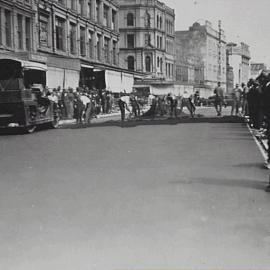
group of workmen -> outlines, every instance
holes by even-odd
[[[167,115],[172,118],[174,117],[177,118],[183,110],[185,106],[193,119],[195,112],[196,108],[193,101],[192,96],[185,90],[183,96],[177,96],[171,93],[162,96],[150,94],[148,98],[148,109],[145,113],[141,114],[141,106],[138,99],[135,95],[128,95],[122,92],[118,101],[118,105],[120,109],[121,115],[121,120],[125,122],[126,116],[127,111],[128,113],[128,117],[132,116],[137,117],[137,116],[154,118],[157,116],[163,116]]]

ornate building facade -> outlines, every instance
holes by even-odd
[[[34,52],[36,52],[37,45],[35,23],[35,19],[36,13],[33,7],[32,0],[1,0],[0,3],[0,55],[2,58],[6,56],[16,56],[24,60],[31,60],[32,57],[34,57]]]
[[[137,88],[142,87],[155,89],[159,88],[164,89],[174,83],[175,79],[175,20],[175,15],[174,10],[162,3],[156,0],[119,0],[120,8],[119,18],[120,42],[120,54],[121,64],[128,69],[145,73],[146,77],[142,80],[136,82]]]
[[[118,16],[119,6],[114,0],[8,0],[0,0],[1,6],[1,27],[0,40],[1,48],[0,55],[2,58],[11,55],[23,60],[28,60],[37,62],[46,66],[47,72],[47,85],[51,88],[58,87],[65,88],[70,87],[75,88],[80,85],[94,86],[98,88],[103,88],[107,85],[119,89],[109,89],[114,91],[124,90],[119,87],[131,91],[132,89],[134,78],[132,73],[127,72],[119,67],[119,41]]]

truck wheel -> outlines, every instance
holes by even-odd
[[[36,129],[36,125],[29,125],[31,126],[26,126],[25,128],[25,132],[29,134],[33,133]]]

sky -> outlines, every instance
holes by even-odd
[[[195,22],[203,23],[206,19],[211,22],[215,29],[218,29],[218,20],[222,20],[222,27],[225,32],[227,42],[233,42],[238,43],[243,42],[247,43],[250,47],[252,62],[260,62],[267,64],[268,68],[270,68],[270,0],[163,0],[163,2],[175,10],[176,18],[175,30],[186,30]]]

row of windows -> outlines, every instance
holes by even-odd
[[[174,23],[172,21],[168,20],[166,20],[166,32],[170,34],[174,34]]]
[[[163,61],[162,57],[157,57],[157,68],[159,68],[159,70],[162,74],[163,70]]]
[[[174,73],[174,65],[170,63],[166,63],[166,76],[169,77],[173,77]]]
[[[127,48],[131,49],[135,48],[135,34],[127,34],[126,39],[127,44]],[[159,49],[163,50],[163,37],[158,35],[157,34],[156,41],[156,48]],[[151,42],[151,34],[147,33],[146,35],[145,33],[145,46],[153,45]],[[173,43],[169,41],[166,41],[166,48],[167,52],[173,53]]]
[[[72,10],[77,12],[81,15],[99,23],[100,23],[105,26],[114,30],[116,30],[116,20],[117,12],[104,3],[101,2],[103,1],[97,0],[77,0],[79,1],[73,0],[58,0],[56,1],[62,5],[63,5]],[[100,13],[102,9],[101,5],[103,5],[103,14]]]
[[[201,68],[192,67],[184,66],[177,66],[176,71],[176,79],[177,81],[194,83],[194,82],[198,83],[202,83],[204,80],[204,70]]]
[[[128,56],[127,59],[127,65],[128,69],[134,71],[135,69],[135,60],[134,56]],[[147,72],[151,72],[152,68],[152,58],[150,56],[146,56],[145,59],[145,71]]]
[[[100,34],[95,35],[94,31],[87,31],[85,27],[81,26],[80,25],[79,29],[77,24],[70,22],[69,25],[69,31],[70,32],[66,33],[66,21],[61,18],[57,17],[55,19],[55,40],[56,50],[66,52],[69,50],[70,54],[75,55],[79,54],[84,57],[95,58],[100,61],[104,58],[105,62],[110,63],[116,64],[117,48],[117,41],[113,41],[110,45],[111,39]],[[45,47],[49,48],[52,40],[51,35],[49,20],[49,18],[41,15],[39,23],[40,25],[39,38],[41,47]],[[112,51],[109,50],[112,45]]]
[[[134,14],[132,13],[128,13],[127,16],[126,21],[127,19],[127,26],[134,26],[136,25],[135,20]],[[151,27],[151,17],[149,13],[147,11],[145,14],[145,27]]]
[[[14,43],[15,43],[15,48],[21,50],[30,50],[31,48],[31,19],[28,17],[26,17],[21,14],[17,14],[14,21],[13,18],[13,15],[11,11],[6,9],[0,9],[0,44],[9,48],[12,48]],[[14,24],[13,26],[13,20]],[[13,33],[14,30],[14,35]]]
[[[208,72],[217,73],[219,72],[219,66],[210,64],[208,66]],[[225,67],[222,67],[222,73],[225,74],[226,72],[226,71]]]
[[[146,55],[144,61],[145,67],[145,71],[148,72],[152,72],[152,68],[153,64],[152,63],[152,57],[148,55]],[[129,70],[135,70],[135,60],[134,56],[128,56],[127,59],[127,66]],[[166,76],[171,77],[174,75],[174,65],[170,63],[166,63]],[[163,71],[163,61],[162,57],[157,57],[157,67],[162,74]]]
[[[162,29],[163,27],[163,21],[161,16],[159,15],[157,15],[157,19],[156,24],[157,22],[157,27],[158,29]]]
[[[157,36],[157,48],[159,49],[163,49],[163,38],[161,36]]]
[[[131,13],[128,13],[126,18],[127,22],[127,26],[134,26],[136,25],[135,21],[135,17],[133,13],[129,12]],[[166,20],[166,29],[167,33],[173,34],[174,32],[174,24],[170,20]],[[163,20],[161,15],[157,15],[156,20],[156,27],[161,30],[163,30]],[[147,11],[145,14],[145,27],[151,27],[151,16]]]
[[[24,4],[29,5],[31,4],[31,0],[17,0],[17,2]]]
[[[173,54],[174,50],[174,45],[172,41],[166,40],[166,52]]]

